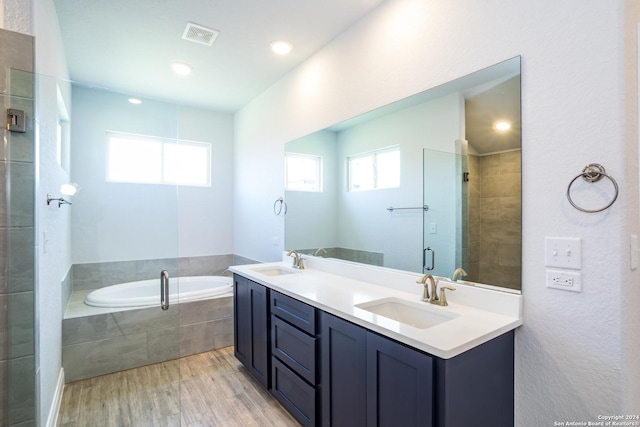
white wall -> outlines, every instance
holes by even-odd
[[[625,130],[627,181],[627,207],[626,226],[629,234],[640,235],[640,202],[638,185],[640,177],[639,166],[638,101],[638,90],[640,51],[640,2],[633,0],[625,0],[623,13],[624,19],[624,56]],[[628,279],[621,282],[623,296],[628,302],[621,311],[622,324],[627,326],[622,337],[626,376],[625,381],[627,407],[638,409],[640,399],[640,385],[637,380],[640,376],[640,343],[638,339],[640,335],[640,310],[637,310],[637,303],[640,299],[640,271],[636,269],[631,271],[623,265],[621,271],[622,276]],[[623,258],[627,252],[624,239],[621,243],[621,253]]]
[[[233,202],[232,196],[233,118],[230,114],[212,112],[144,98],[142,105],[133,105],[127,102],[128,95],[74,86],[71,131],[72,179],[81,187],[74,199],[72,215],[72,263],[83,263],[212,255],[233,253],[232,228]],[[106,182],[106,131],[205,142],[212,144],[212,187],[193,187],[164,185]]]
[[[178,138],[184,140],[210,142],[212,146],[212,184],[210,188],[204,188],[180,186],[178,190],[178,230],[179,234],[178,257],[185,257],[210,255],[233,254],[233,115],[181,105],[178,111]]]
[[[236,253],[259,260],[277,260],[281,254],[270,245],[271,236],[282,235],[282,225],[269,214],[272,202],[282,190],[281,154],[284,142],[516,55],[522,55],[523,185],[523,266],[524,324],[516,334],[516,426],[553,425],[553,421],[594,420],[601,414],[640,413],[639,382],[626,374],[638,371],[639,327],[626,323],[639,315],[631,313],[638,304],[638,273],[628,271],[628,233],[638,229],[637,133],[634,114],[624,113],[638,104],[635,89],[634,58],[625,61],[623,23],[627,22],[627,59],[638,50],[630,28],[640,19],[636,6],[627,1],[632,17],[623,15],[624,0],[611,2],[498,0],[487,2],[416,0],[389,0],[236,114],[236,220],[235,231]],[[584,214],[572,208],[565,197],[566,185],[589,162],[601,162],[620,184],[621,196],[612,208],[600,214]],[[583,243],[583,293],[572,293],[545,288],[544,236],[579,237]],[[262,173],[259,181],[253,179],[258,168]]]

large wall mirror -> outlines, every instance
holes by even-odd
[[[287,143],[285,147],[285,197],[287,208],[285,219],[286,247],[308,255],[326,257],[445,277],[450,277],[459,266],[468,273],[464,280],[519,291],[521,287],[521,140],[520,57],[516,57],[315,133]]]

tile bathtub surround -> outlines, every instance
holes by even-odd
[[[327,252],[319,255],[319,256],[325,258],[332,258],[378,266],[384,266],[384,254],[382,253],[360,250],[337,247],[332,247],[328,248],[322,248]],[[313,248],[309,249],[302,249],[296,251],[300,254],[316,255],[315,254],[318,248]]]
[[[63,319],[63,365],[65,372],[65,380],[69,382],[176,358],[228,346],[233,344],[233,319],[232,296],[173,305],[167,312],[155,307]]]
[[[65,314],[67,306],[70,300],[73,289],[72,286],[71,268],[70,266],[61,282],[61,313]]]
[[[78,264],[72,266],[72,282],[74,291],[97,289],[108,286],[118,284],[141,280],[159,278],[160,271],[165,270],[169,271],[170,277],[179,276],[223,275],[224,271],[231,265],[235,265],[235,255],[222,255],[146,260],[141,260]]]

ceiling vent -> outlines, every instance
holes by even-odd
[[[193,23],[189,22],[186,27],[182,36],[182,39],[205,45],[211,46],[214,42],[220,33],[219,31],[201,26]]]

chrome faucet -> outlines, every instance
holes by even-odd
[[[287,254],[287,256],[292,256],[294,257],[292,267],[298,269],[304,269],[304,262],[303,264],[304,259],[294,250],[290,250]]]
[[[462,268],[457,268],[454,272],[451,280],[454,282],[456,282],[457,281],[459,277],[463,277],[467,276],[467,275],[466,271]]]
[[[433,298],[438,301],[436,290],[437,284],[435,278],[430,274],[426,274],[420,279],[416,283],[424,285],[423,294],[421,300],[425,302],[433,302]],[[431,286],[431,290],[429,290],[429,285]],[[426,283],[428,279],[429,283]]]

